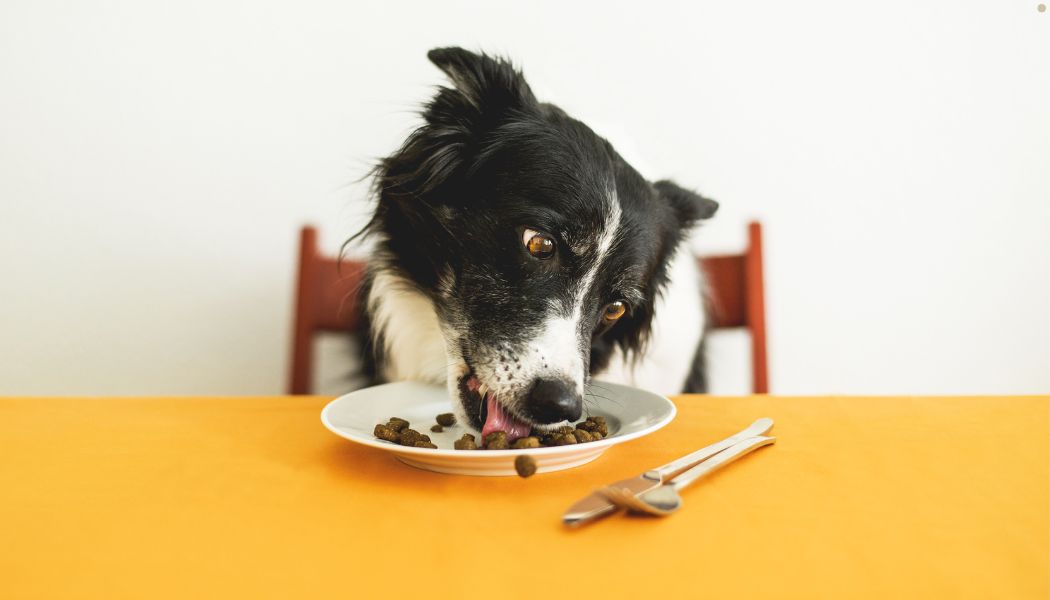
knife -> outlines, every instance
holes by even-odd
[[[635,495],[657,488],[667,481],[705,460],[740,441],[767,433],[774,424],[770,418],[760,418],[745,429],[727,438],[637,476],[612,483],[608,487],[618,488]],[[563,523],[573,528],[615,512],[617,507],[596,490],[571,506],[563,515]]]

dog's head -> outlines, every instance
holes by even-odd
[[[376,186],[380,201],[368,230],[381,237],[376,258],[405,277],[434,302],[448,351],[448,386],[472,424],[483,431],[504,430],[516,438],[532,427],[577,420],[581,415],[585,380],[606,362],[617,345],[630,357],[642,350],[669,261],[691,225],[714,214],[718,204],[667,181],[649,183],[617,154],[609,143],[553,105],[538,102],[522,75],[508,62],[454,47],[431,50],[427,57],[450,77],[454,87],[440,89],[424,110],[425,123],[377,167]]]

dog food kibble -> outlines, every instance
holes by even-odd
[[[379,424],[375,426],[374,433],[375,437],[387,441],[397,443],[399,440],[399,436],[398,432],[386,425]]]
[[[511,446],[512,449],[518,449],[537,448],[541,447],[540,441],[537,437],[533,437],[528,437],[520,438],[514,442]]]
[[[413,446],[418,441],[429,441],[429,438],[423,440],[424,436],[414,429],[406,428],[401,431],[399,435],[399,444],[407,446]]]
[[[478,450],[474,436],[470,434],[464,434],[462,438],[454,442],[454,448],[457,450]]]
[[[484,448],[489,450],[508,449],[509,445],[506,432],[501,431],[494,431],[485,436],[484,441]]]
[[[535,461],[531,456],[523,454],[516,457],[514,463],[515,469],[519,476],[526,478],[535,474],[537,466]],[[529,439],[536,439],[534,438],[526,438]]]
[[[604,417],[588,417],[587,420],[576,425],[576,431],[586,431],[592,434],[598,433],[603,437],[607,436],[608,430],[607,424]]]
[[[587,421],[593,422],[596,426],[596,430],[604,437],[608,436],[608,428],[607,423],[605,417],[601,416],[596,416],[592,417],[588,417]]]
[[[572,426],[562,426],[550,431],[533,429],[529,435],[510,442],[506,433],[502,431],[494,431],[485,436],[480,445],[473,434],[465,434],[453,443],[455,450],[478,450],[525,449],[562,446],[596,441],[608,438],[609,430],[605,417],[594,416]],[[373,433],[376,438],[409,447],[438,448],[428,436],[410,428],[407,420],[392,416],[386,424],[376,424]],[[444,413],[436,416],[436,424],[430,427],[430,431],[440,433],[457,422],[453,413]]]
[[[594,439],[590,432],[580,429],[578,429],[573,432],[575,438],[578,443],[582,443],[594,441]]]
[[[557,434],[553,439],[550,445],[555,446],[559,446],[570,445],[578,443],[574,435],[568,434]]]
[[[388,421],[387,426],[394,431],[399,432],[403,429],[409,426],[409,422],[407,420],[401,419],[397,417],[391,417]]]

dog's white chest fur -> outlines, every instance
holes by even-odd
[[[368,303],[375,331],[381,335],[384,356],[382,377],[388,381],[411,380],[422,381],[441,385],[445,384],[449,362],[439,320],[432,301],[400,276],[385,270],[379,270],[374,277]]]
[[[595,376],[600,379],[631,385],[667,395],[681,393],[690,370],[704,329],[704,319],[701,304],[700,274],[688,246],[683,243],[669,269],[670,280],[657,302],[649,345],[644,356],[633,366],[627,363],[619,349],[615,352],[606,371]],[[446,384],[451,359],[446,349],[446,341],[432,301],[401,277],[389,271],[380,271],[375,274],[368,301],[374,328],[383,344],[384,359],[382,376],[388,380],[418,380],[440,385]]]

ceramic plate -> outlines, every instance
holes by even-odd
[[[593,382],[588,390],[585,416],[605,416],[610,436],[599,441],[565,446],[522,450],[498,450],[456,451],[452,443],[468,431],[480,439],[479,433],[459,424],[445,428],[441,434],[429,431],[437,414],[451,412],[451,401],[445,388],[413,382],[397,382],[359,390],[333,400],[322,410],[321,419],[325,426],[334,433],[349,440],[387,452],[408,465],[435,472],[484,476],[516,475],[513,463],[518,454],[529,454],[537,461],[537,473],[557,471],[585,464],[595,459],[611,446],[647,435],[663,427],[675,417],[676,409],[667,398],[647,391],[607,382]],[[412,428],[429,436],[438,449],[405,447],[374,438],[374,426],[395,416],[409,420]]]

